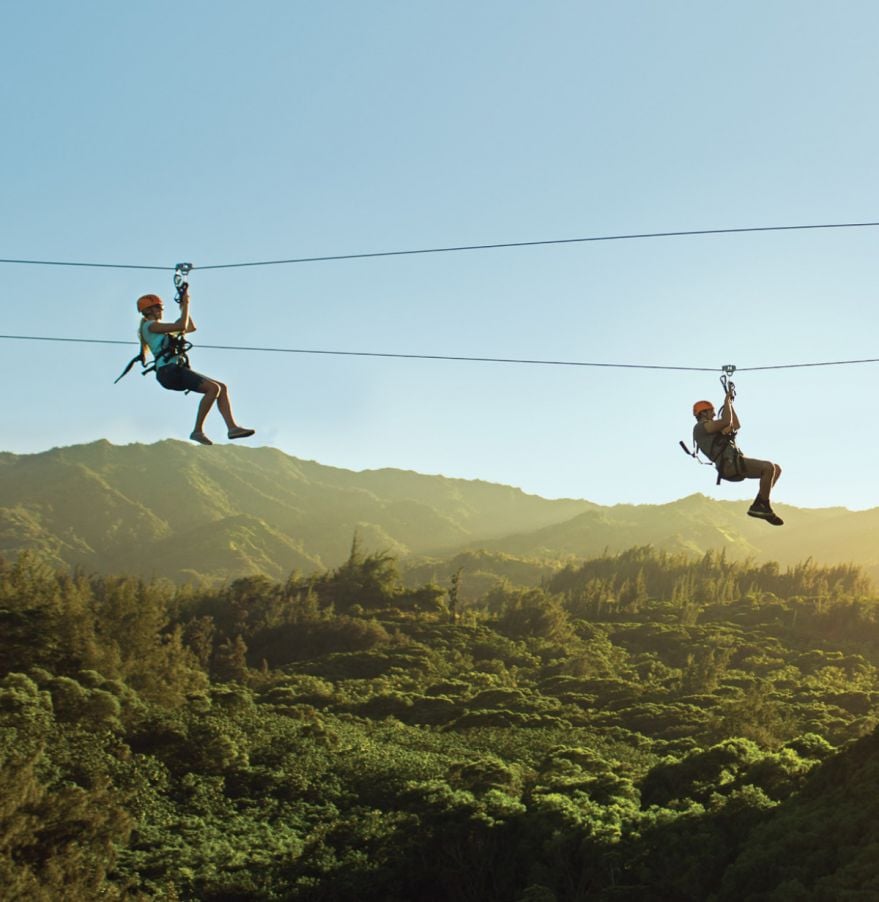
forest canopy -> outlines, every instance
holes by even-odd
[[[0,877],[12,900],[60,898],[482,900],[644,899],[661,892],[676,899],[739,899],[770,892],[841,894],[853,887],[879,890],[879,865],[867,850],[879,823],[876,759],[879,712],[879,605],[863,572],[854,566],[776,565],[662,553],[648,547],[549,568],[538,586],[499,579],[478,595],[464,593],[468,571],[459,567],[440,582],[404,583],[390,553],[364,553],[356,539],[346,562],[334,569],[275,581],[249,576],[212,589],[54,569],[27,553],[0,564]],[[838,840],[827,828],[831,802],[837,823],[844,811],[857,842]]]

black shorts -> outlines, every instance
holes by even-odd
[[[159,383],[166,389],[174,391],[194,391],[198,390],[207,377],[191,369],[175,364],[168,364],[156,369],[156,377]]]

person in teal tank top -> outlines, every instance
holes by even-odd
[[[226,424],[228,439],[238,439],[255,435],[255,430],[238,426],[232,412],[228,389],[224,383],[196,372],[190,368],[184,355],[166,356],[164,352],[167,337],[174,335],[185,335],[195,331],[196,327],[189,313],[190,302],[188,291],[184,289],[180,303],[180,317],[174,322],[161,322],[164,306],[160,296],[152,294],[144,295],[137,300],[137,308],[143,317],[138,332],[143,353],[148,349],[156,360],[156,378],[165,389],[176,391],[192,391],[203,395],[197,410],[195,426],[190,436],[192,440],[204,445],[213,444],[204,431],[204,425],[207,415],[215,403]]]

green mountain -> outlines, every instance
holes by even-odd
[[[759,520],[746,517],[747,502],[721,502],[695,494],[664,505],[619,505],[608,507],[594,507],[562,523],[479,543],[481,548],[532,557],[559,556],[592,556],[607,548],[611,553],[646,544],[666,551],[702,554],[709,550],[725,549],[728,556],[735,559],[750,557],[792,563],[811,557],[827,564],[855,561],[879,575],[879,551],[873,537],[879,525],[879,509],[854,513],[844,508],[801,509],[785,505],[774,506],[787,523],[783,528],[776,529]]]
[[[820,563],[855,562],[879,580],[879,549],[871,538],[879,527],[879,509],[853,513],[843,508],[809,510],[778,506],[788,525],[778,530],[745,516],[744,502],[718,502],[697,494],[668,504],[600,506],[585,500],[546,500],[509,486],[389,469],[355,472],[294,458],[275,449],[219,446],[206,450],[175,441],[119,446],[102,441],[29,455],[0,454],[0,553],[10,557],[27,548],[54,563],[105,573],[120,572],[182,580],[223,579],[258,574],[281,580],[294,568],[307,572],[337,565],[347,557],[355,531],[364,547],[391,552],[422,579],[447,579],[458,567],[479,578],[470,587],[484,588],[502,577],[523,584],[539,582],[567,559],[580,559],[641,545],[696,554],[724,549],[729,557],[796,563],[809,557]]]
[[[0,553],[10,556],[30,548],[53,562],[101,572],[121,572],[178,579],[198,577],[228,578],[257,573],[281,580],[294,568],[310,570],[336,565],[347,557],[355,530],[365,546],[404,554],[439,553],[474,542],[561,522],[595,506],[586,501],[549,501],[511,487],[393,470],[353,472],[296,459],[271,448],[215,447],[208,452],[176,441],[119,447],[103,441],[30,455],[0,454]]]

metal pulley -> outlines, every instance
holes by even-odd
[[[180,304],[188,288],[188,284],[187,277],[194,266],[190,263],[179,263],[175,266],[174,281],[176,292],[175,301]]]
[[[735,386],[731,378],[737,369],[735,365],[729,364],[722,366],[723,373],[720,377],[720,382],[723,387],[725,395],[728,394],[732,401],[735,399]]]

